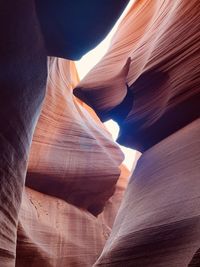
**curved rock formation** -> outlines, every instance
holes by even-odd
[[[108,52],[79,85],[76,70],[73,62],[57,58],[50,58],[48,63],[49,71],[47,90],[40,118],[33,138],[33,133],[40,113],[41,106],[45,93],[45,85],[47,73],[47,55],[78,57],[97,43],[109,29],[127,2],[109,0],[111,4],[118,3],[117,7],[109,6],[104,14],[103,5],[98,8],[104,16],[103,24],[99,23],[99,17],[93,15],[87,17],[87,23],[94,20],[96,27],[90,27],[82,21],[81,30],[88,29],[88,35],[82,32],[77,35],[75,28],[81,26],[75,23],[73,30],[65,22],[66,8],[61,11],[63,3],[67,7],[76,1],[60,1],[60,6],[52,0],[46,10],[43,5],[46,1],[37,1],[37,15],[35,11],[35,2],[22,0],[15,2],[8,0],[0,3],[1,41],[0,46],[0,146],[1,150],[0,161],[1,184],[0,191],[0,265],[4,267],[17,267],[35,266],[39,267],[70,266],[78,266],[85,267],[98,266],[186,267],[199,265],[200,230],[200,178],[200,146],[199,93],[200,73],[199,69],[200,55],[200,2],[196,0],[154,0],[137,0],[122,21],[112,41]],[[103,120],[114,118],[120,125],[119,142],[144,152],[130,180],[121,205],[121,200],[126,186],[129,173],[121,164],[123,156],[117,144],[113,142],[97,115]],[[70,45],[65,43],[67,33],[70,33]],[[76,86],[75,95],[82,99],[85,103],[73,96],[72,89]],[[46,15],[53,11],[55,16],[46,20]],[[32,136],[33,140],[30,155],[29,154]],[[109,1],[101,0],[98,5]],[[95,29],[98,29],[98,34],[94,35]],[[89,1],[92,5],[98,1]],[[114,10],[108,17],[109,10]],[[89,6],[86,11],[92,12]],[[81,10],[76,13],[82,15]]]
[[[72,266],[91,267],[98,258],[102,251],[106,241],[110,234],[112,225],[122,199],[124,191],[126,187],[129,175],[129,172],[123,165],[121,175],[118,181],[114,195],[105,204],[104,211],[97,217],[93,216],[91,213],[84,209],[68,203],[56,197],[41,193],[26,187],[23,194],[23,198],[19,216],[19,221],[17,239],[17,252],[16,267],[24,267],[28,266],[32,267],[61,266]]]
[[[110,236],[105,246],[102,254],[94,266],[102,266],[119,267],[124,266],[131,267],[135,266],[156,267],[188,267],[189,262],[191,266],[198,266],[199,258],[197,253],[192,262],[190,261],[200,246],[200,176],[200,119],[198,119],[145,152],[140,158],[138,162],[135,170],[130,180],[117,216]]]
[[[38,191],[61,198],[77,206],[88,210],[92,213],[96,215],[102,211],[106,201],[113,194],[115,185],[120,174],[119,166],[123,159],[123,155],[118,146],[112,140],[109,133],[103,127],[99,119],[95,119],[95,112],[92,119],[89,111],[78,102],[76,100],[72,93],[72,89],[78,83],[78,79],[74,63],[63,59],[54,58],[50,60],[49,75],[47,87],[47,92],[40,117],[34,134],[29,159],[29,163],[26,180],[26,185]]]
[[[0,265],[4,267],[10,267],[15,265],[16,251],[16,235],[17,231],[18,217],[25,180],[29,150],[33,134],[40,112],[41,104],[45,94],[45,88],[47,76],[47,55],[62,56],[70,58],[80,57],[87,51],[101,40],[109,30],[126,5],[127,1],[109,1],[112,6],[108,7],[108,1],[104,1],[104,5],[99,6],[103,1],[86,1],[94,8],[92,14],[90,7],[84,9],[90,11],[84,22],[88,23],[81,23],[81,27],[72,28],[72,21],[66,25],[66,20],[73,17],[75,27],[77,19],[73,16],[77,5],[82,1],[42,1],[28,1],[20,0],[16,2],[9,0],[0,2],[0,33],[2,39],[0,45],[0,145],[1,149],[0,160],[0,174],[1,178],[0,197]],[[96,15],[101,10],[105,23],[100,24]],[[66,8],[69,4],[73,4],[73,12],[66,12]],[[45,5],[46,16],[41,18],[42,9]],[[95,21],[94,27],[88,27],[92,21]],[[98,38],[92,34],[98,29]],[[37,13],[35,10],[35,3],[37,2]],[[77,9],[77,15],[80,15],[81,11]],[[77,28],[81,28],[81,32],[76,32]],[[47,38],[51,32],[51,41]],[[54,18],[59,15],[59,22]],[[52,28],[45,24],[49,22]],[[55,16],[50,17],[52,11]],[[72,46],[66,45],[66,41]],[[52,5],[56,8],[52,10]],[[63,27],[59,28],[63,22]],[[43,27],[41,32],[40,25]]]
[[[15,266],[16,248],[16,240],[18,217],[20,207],[26,172],[29,150],[34,129],[40,112],[41,104],[45,94],[45,86],[47,74],[46,61],[46,55],[43,40],[34,7],[33,1],[20,0],[15,2],[9,0],[0,2],[0,34],[2,39],[0,43],[0,178],[1,182],[0,189],[0,266],[7,267]]]
[[[49,62],[49,74],[47,86],[47,91],[41,114],[34,134],[30,152],[26,183],[19,219],[17,242],[17,257],[16,266],[22,267],[29,266],[74,266],[91,267],[101,253],[109,235],[127,183],[129,172],[124,166],[119,167],[123,157],[122,153],[117,145],[113,142],[111,137],[92,109],[75,98],[72,93],[72,88],[79,82],[74,63],[65,59],[52,58]],[[101,213],[98,218],[93,215]]]
[[[103,58],[88,74],[80,83],[74,91],[77,96],[93,107],[102,120],[109,118],[121,118],[121,113],[120,109],[126,109],[122,116],[123,120],[120,119],[120,132],[118,140],[119,143],[139,150],[144,151],[183,127],[194,120],[199,117],[199,107],[200,95],[199,91],[200,75],[199,69],[200,55],[200,4],[198,0],[187,1],[183,0],[171,1],[157,0],[153,1],[147,0],[135,1],[135,2],[119,26],[112,40],[109,50]],[[123,100],[127,92],[125,80],[133,95],[128,99],[132,99],[132,107],[130,104],[126,106],[126,100],[123,106]],[[128,73],[121,71],[126,62],[131,59],[131,61]],[[123,107],[114,109],[121,104]]]

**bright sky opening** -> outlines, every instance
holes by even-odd
[[[76,65],[79,75],[80,79],[81,79],[96,65],[105,54],[109,47],[111,39],[116,31],[119,24],[128,11],[131,6],[135,0],[131,0],[122,14],[119,19],[105,39],[95,48],[85,55],[78,61],[77,60]],[[125,156],[124,162],[130,171],[131,170],[135,161],[137,153],[136,151],[126,147],[120,146],[120,147],[123,152]],[[111,120],[105,123],[105,125],[109,131],[112,135],[114,140],[116,140],[119,132],[119,127],[117,123]]]

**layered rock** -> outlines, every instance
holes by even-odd
[[[113,142],[109,134],[98,119],[95,120],[95,114],[93,111],[93,119],[90,115],[90,112],[78,102],[76,100],[72,93],[72,89],[77,84],[78,80],[74,63],[63,59],[50,59],[48,84],[47,85],[47,92],[40,117],[33,138],[32,145],[29,157],[29,163],[26,180],[26,185],[38,191],[64,199],[68,202],[85,209],[96,215],[102,211],[106,201],[113,194],[115,185],[120,174],[119,166],[123,159],[123,155],[117,144]]]
[[[164,266],[177,267],[198,266],[199,260],[198,248],[200,247],[200,181],[199,177],[200,171],[200,118],[143,153],[138,162],[135,171],[130,179],[121,205],[110,236],[105,246],[102,254],[94,266],[112,266],[114,267],[128,266],[166,267]]]
[[[112,118],[119,122],[121,127],[118,141],[122,144],[139,150],[144,151],[184,126],[196,119],[199,115],[199,106],[200,96],[199,89],[200,35],[200,4],[198,0],[187,1],[183,0],[173,1],[157,1],[143,0],[141,1],[135,1],[128,13],[122,21],[117,30],[112,40],[109,50],[100,62],[94,67],[77,87],[74,92],[79,97],[94,108],[97,113],[102,120]]]
[[[34,7],[34,2],[21,0],[15,2],[9,1],[1,1],[0,6],[0,33],[2,40],[0,43],[0,178],[1,182],[0,191],[0,266],[7,267],[15,266],[17,229],[19,211],[20,207],[26,172],[29,150],[34,129],[40,112],[41,104],[45,94],[45,86],[47,74],[46,61],[46,55],[43,40]]]
[[[110,8],[106,0],[102,6],[102,1],[87,1],[85,8],[90,14],[85,19],[85,24],[81,23],[82,27],[75,28],[77,19],[65,8],[72,3],[74,12],[80,2],[70,3],[67,1],[40,1],[24,1],[22,0],[15,2],[9,0],[0,2],[0,21],[1,23],[0,32],[2,39],[0,46],[0,143],[1,150],[0,161],[0,174],[1,178],[0,197],[0,264],[5,267],[15,266],[16,250],[16,238],[18,221],[18,217],[24,185],[30,146],[33,134],[40,112],[41,106],[45,93],[47,74],[47,55],[61,56],[71,58],[80,57],[99,42],[110,29],[126,5],[127,1],[110,1]],[[100,24],[96,15],[101,10],[102,14],[107,14],[103,24]],[[68,20],[71,15],[73,16],[74,26],[72,30],[72,19],[69,26]],[[91,34],[93,29],[98,30],[98,38]],[[95,21],[94,28],[87,26]],[[48,33],[51,33],[51,39],[47,40]],[[40,14],[45,10],[45,17]],[[62,24],[65,30],[59,29]],[[68,47],[69,42],[73,50]],[[53,26],[50,29],[48,22]],[[80,33],[75,31],[81,28]],[[108,15],[112,9],[112,15]],[[78,12],[80,16],[81,8]],[[61,23],[58,22],[58,17]]]
[[[5,41],[0,43],[1,73],[0,124],[1,128],[0,143],[1,147],[0,230],[0,261],[3,266],[93,266],[112,266],[179,267],[198,266],[200,241],[200,220],[199,145],[200,127],[197,118],[199,116],[200,4],[197,0],[188,1],[184,0],[171,1],[149,0],[136,1],[120,25],[113,39],[109,50],[103,59],[87,76],[79,85],[74,63],[62,59],[50,58],[47,92],[41,115],[34,136],[30,156],[29,149],[45,92],[46,70],[46,53],[33,2],[27,3],[21,0],[16,4],[10,1],[1,4],[1,25],[7,25],[6,30],[0,30]],[[102,120],[113,118],[121,125],[119,141],[144,152],[129,183],[110,236],[110,232],[126,186],[128,174],[127,170],[121,167],[122,172],[119,182],[120,167],[123,157],[119,149],[101,123],[92,108],[93,107]],[[75,94],[87,103],[86,104],[72,96],[72,89],[75,85]],[[26,189],[24,186],[28,157],[29,161],[27,174]],[[18,216],[24,188],[19,220]],[[17,261],[15,260],[17,242]],[[90,40],[86,38],[88,47]],[[103,248],[101,256],[97,259]]]
[[[49,73],[46,96],[33,138],[29,159],[26,182],[19,219],[17,243],[17,259],[16,266],[77,266],[91,266],[96,261],[102,250],[109,235],[128,180],[129,172],[124,166],[119,167],[123,159],[123,155],[119,148],[98,118],[93,110],[73,96],[72,90],[79,81],[74,63],[65,59],[51,58],[49,62]],[[98,218],[94,216],[101,213]]]
[[[16,267],[36,266],[40,267],[47,266],[76,266],[91,267],[99,257],[110,234],[112,225],[118,211],[129,176],[128,170],[123,166],[121,175],[116,186],[115,192],[109,201],[105,203],[104,211],[97,217],[94,216],[86,210],[75,206],[59,198],[42,193],[26,187],[23,194],[22,205],[20,210],[19,219],[17,239],[17,253]]]

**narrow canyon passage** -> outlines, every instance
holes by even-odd
[[[19,0],[16,4],[8,0],[0,3],[0,15],[2,41],[0,45],[0,169],[1,176],[0,197],[0,267],[98,267],[200,267],[200,108],[200,0],[138,0],[132,1],[100,0],[47,2]],[[100,47],[106,47],[105,51],[92,50],[98,43]],[[77,62],[84,55],[81,75],[81,61]],[[114,128],[118,124],[118,135]],[[93,66],[88,62],[91,57]]]

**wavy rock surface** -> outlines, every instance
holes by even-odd
[[[111,0],[109,6],[107,1],[95,1],[90,0],[85,2],[84,10],[88,12],[86,18],[81,5],[84,1],[28,1],[20,0],[16,2],[9,0],[0,2],[0,34],[2,39],[0,45],[0,146],[1,150],[0,157],[0,175],[1,179],[0,196],[0,264],[4,267],[10,267],[15,265],[16,235],[17,231],[18,217],[24,185],[30,145],[35,127],[41,108],[41,104],[44,98],[47,75],[47,55],[61,56],[69,58],[76,58],[81,56],[99,42],[111,28],[113,23],[121,13],[127,2],[123,0],[117,1]],[[84,23],[78,24],[74,12],[84,17]],[[99,18],[96,14],[101,11],[101,14],[108,14],[104,18],[104,23],[99,23]],[[94,34],[94,29],[98,30],[98,38]],[[50,32],[51,38],[47,40],[47,36]],[[93,27],[88,27],[93,20]],[[72,12],[68,12],[70,4]],[[108,15],[112,9],[112,15]],[[44,12],[41,17],[42,8]],[[73,24],[71,17],[73,17]]]
[[[33,138],[29,160],[26,184],[19,219],[17,242],[17,257],[16,266],[22,267],[29,266],[76,266],[91,267],[102,251],[108,237],[122,198],[128,180],[129,172],[123,165],[119,167],[123,157],[119,148],[112,140],[110,135],[99,120],[94,111],[86,105],[75,98],[72,94],[72,88],[79,82],[74,63],[65,59],[52,58],[49,63],[49,75],[47,87],[47,92],[40,117]],[[90,213],[96,214],[102,212],[97,218]]]
[[[199,116],[199,108],[200,94],[199,90],[200,76],[199,68],[200,56],[200,2],[196,0],[189,1],[185,0],[170,1],[158,0],[153,1],[149,0],[135,1],[135,2],[119,26],[112,40],[109,50],[103,58],[88,74],[80,83],[73,93],[93,107],[102,120],[109,118],[117,119],[122,116],[123,120],[119,122],[121,127],[118,141],[122,144],[143,151],[175,132],[194,120]],[[128,86],[128,91],[132,92],[129,96],[128,102],[124,97],[127,93],[126,82]],[[130,69],[123,72],[124,67]],[[126,64],[132,59],[129,66]]]
[[[130,172],[123,166],[121,168],[121,175],[116,186],[115,193],[105,204],[104,210],[97,218],[86,210],[77,207],[59,198],[42,193],[26,187],[24,191],[21,209],[20,209],[18,230],[17,239],[17,253],[16,267],[37,266],[37,267],[56,266],[72,266],[91,267],[100,255],[107,240],[110,234],[112,225],[115,218],[127,184]]]
[[[200,4],[198,0],[156,1],[144,0],[136,1],[120,25],[112,41],[109,51],[102,60],[75,89],[75,94],[93,107],[101,119],[114,118],[120,122],[121,129],[119,139],[121,143],[145,152],[142,156],[130,181],[109,238],[114,219],[120,204],[127,181],[127,171],[122,169],[121,179],[117,182],[120,172],[120,165],[123,157],[118,147],[112,140],[93,110],[84,103],[72,96],[72,88],[77,85],[78,79],[73,63],[62,59],[50,59],[47,92],[41,115],[35,133],[29,159],[26,186],[22,197],[30,145],[45,91],[46,71],[46,53],[33,3],[20,0],[16,3],[8,0],[6,5],[2,2],[0,6],[1,13],[0,20],[2,25],[7,25],[6,31],[1,29],[1,34],[4,38],[0,45],[1,71],[0,124],[1,128],[0,137],[1,154],[0,163],[1,180],[0,195],[0,263],[3,267],[24,266],[80,266],[89,267],[97,260],[94,266],[108,266],[183,267],[199,265],[200,230],[199,195],[200,190],[199,175],[200,149],[199,142],[200,130],[199,117]],[[97,259],[107,238],[108,240],[99,259]]]
[[[40,112],[41,106],[45,93],[45,86],[47,74],[46,63],[46,55],[38,21],[35,12],[33,1],[20,0],[15,2],[9,0],[0,2],[0,34],[2,38],[0,45],[0,184],[0,266],[5,267],[11,267],[15,266],[17,230],[18,218],[24,184],[30,145],[37,120]]]
[[[127,267],[139,266],[152,267],[181,267],[194,266],[199,266],[199,256],[197,251],[200,246],[200,175],[200,118],[172,135],[150,149],[143,153],[138,162],[135,170],[130,180],[117,216],[110,237],[105,246],[102,254],[94,266]]]
[[[89,111],[78,102],[76,100],[72,93],[72,88],[77,84],[78,80],[74,63],[63,59],[50,59],[49,76],[47,87],[47,92],[40,117],[34,135],[29,158],[29,162],[26,180],[26,185],[36,190],[65,200],[70,203],[87,210],[96,215],[102,211],[106,201],[113,194],[116,183],[120,174],[119,166],[123,159],[123,155],[117,144],[113,142],[109,134],[102,125],[98,118],[95,121],[95,112],[91,118]]]
[[[60,266],[76,266],[91,267],[100,254],[107,239],[110,233],[110,229],[90,213],[66,202],[58,198],[38,192],[32,189],[26,188],[23,197],[22,206],[20,211],[17,241],[17,254],[16,267],[37,266],[37,267]]]

